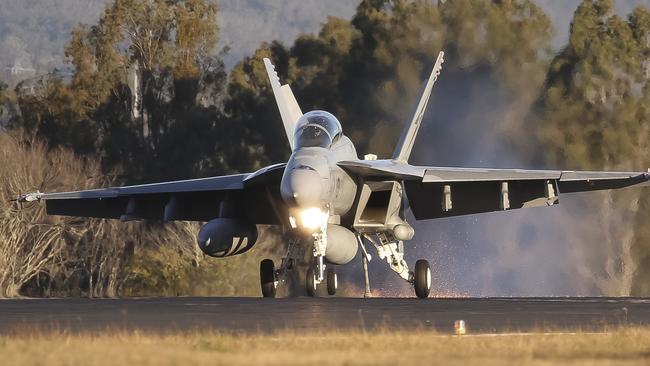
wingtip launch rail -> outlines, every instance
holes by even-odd
[[[38,191],[34,192],[20,195],[11,200],[11,201],[21,203],[25,203],[39,201],[43,198],[43,193],[39,192],[41,191]]]

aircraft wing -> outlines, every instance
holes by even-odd
[[[428,219],[539,206],[549,206],[559,202],[559,194],[621,188],[632,186],[649,186],[650,172],[618,172],[500,169],[439,167],[414,166],[394,160],[359,161],[340,162],[339,166],[351,173],[366,180],[399,180],[403,182],[409,203],[416,219]]]
[[[58,193],[32,193],[18,197],[18,201],[27,202],[44,200],[48,214],[54,215],[118,219],[123,221],[138,220],[189,221],[207,221],[219,217],[239,218],[244,217],[258,224],[281,224],[287,215],[283,212],[284,208],[280,197],[279,188],[280,180],[285,164],[278,164],[261,170],[252,174],[242,174],[121,187]]]

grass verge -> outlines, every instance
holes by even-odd
[[[34,332],[0,337],[0,363],[7,365],[171,365],[385,365],[405,364],[514,365],[525,364],[542,365],[575,364],[607,365],[611,364],[650,365],[650,328],[624,328],[605,333],[564,333],[448,336],[426,331],[386,331],[373,332],[349,331],[317,333],[284,332],[270,335],[242,335],[211,332],[192,332],[160,335],[138,332],[112,332],[88,334],[44,333]]]

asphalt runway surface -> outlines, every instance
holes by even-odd
[[[230,332],[270,332],[288,330],[303,331],[358,329],[433,329],[445,333],[452,333],[454,320],[464,320],[472,333],[526,332],[543,330],[554,331],[583,329],[597,331],[617,326],[650,325],[650,299],[630,298],[434,298],[423,300],[412,298],[295,298],[273,299],[251,298],[177,298],[109,299],[28,299],[0,300],[0,332],[5,334],[36,329],[76,332],[94,332],[108,330],[139,330],[164,333],[178,331],[211,330]]]

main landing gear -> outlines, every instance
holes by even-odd
[[[276,296],[277,283],[276,279],[276,275],[273,261],[270,259],[263,259],[260,264],[260,269],[261,289],[263,297],[268,297],[272,298]]]
[[[297,249],[300,240],[295,238],[291,238],[290,237],[286,256],[282,258],[280,268],[275,269],[274,262],[270,259],[265,259],[260,262],[260,274],[261,290],[263,297],[267,297],[272,298],[276,296],[278,286],[282,283],[286,283],[287,277],[290,272],[295,269],[299,254]]]
[[[418,298],[426,298],[429,296],[431,287],[431,273],[428,261],[421,259],[416,261],[415,270],[413,274],[413,283],[416,294]]]
[[[429,296],[432,282],[432,278],[430,268],[428,261],[421,259],[416,262],[415,271],[410,271],[404,257],[404,252],[403,241],[397,239],[386,233],[377,233],[376,235],[379,241],[374,240],[372,237],[366,234],[358,234],[357,238],[362,250],[362,256],[364,273],[365,287],[364,297],[372,297],[371,293],[368,272],[368,263],[372,258],[367,252],[363,240],[364,237],[375,246],[380,259],[384,260],[389,266],[389,268],[398,274],[402,278],[413,285],[417,298],[426,298]]]

